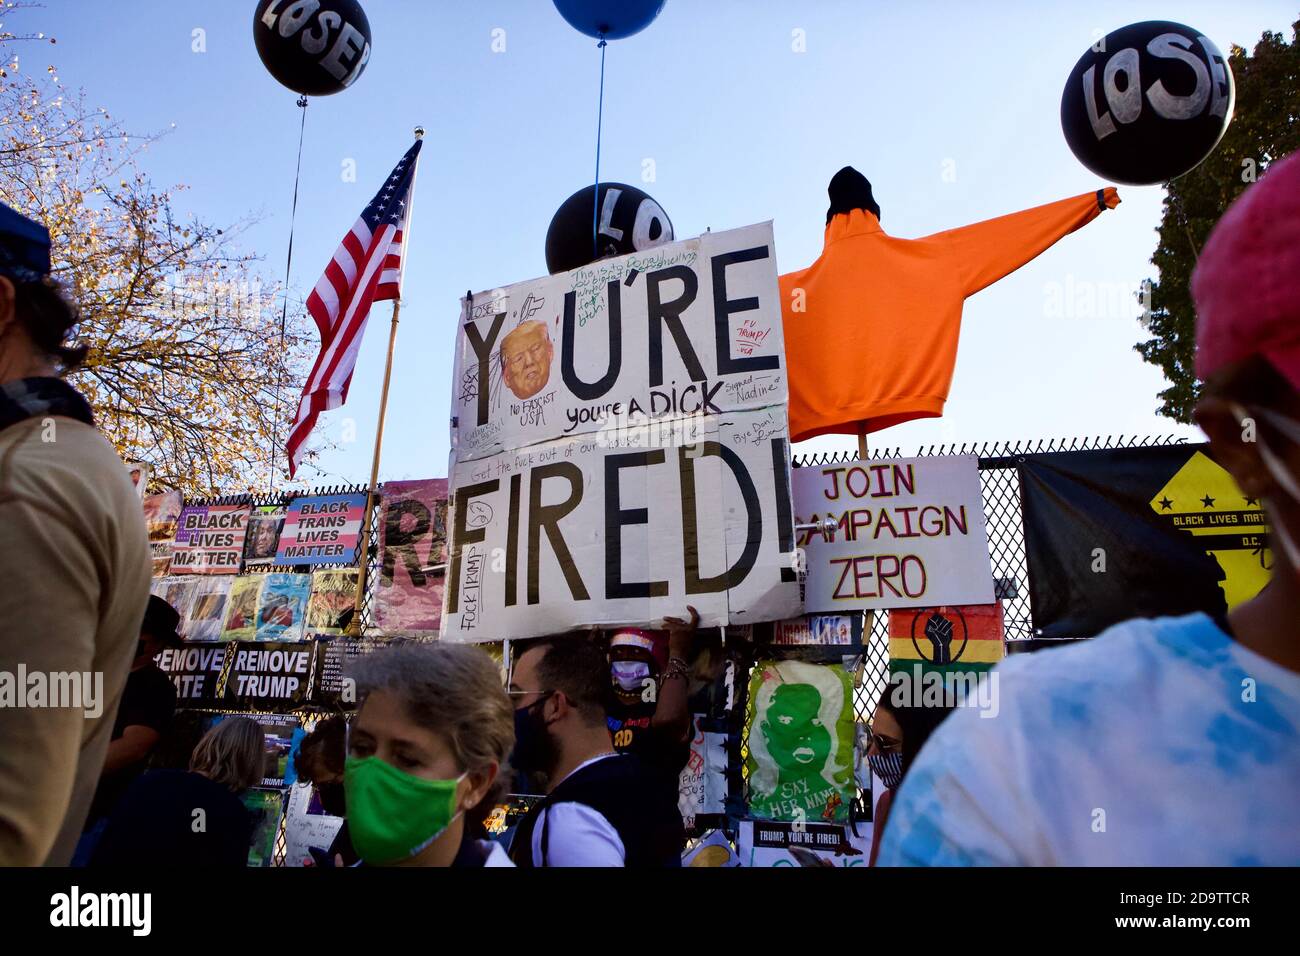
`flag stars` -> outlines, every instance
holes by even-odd
[[[1201,501],[1204,507],[1207,508],[1214,507],[1215,499],[1207,494],[1207,495],[1201,499]]]
[[[1172,506],[1172,501],[1166,496],[1159,501],[1162,510],[1171,510]]]

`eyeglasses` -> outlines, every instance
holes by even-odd
[[[880,734],[870,733],[869,739],[881,753],[901,750],[901,741]]]
[[[507,696],[513,698],[519,698],[533,694],[536,694],[545,697],[555,692],[552,690],[512,690],[506,689]]]

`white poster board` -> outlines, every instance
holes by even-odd
[[[972,456],[936,456],[856,461],[795,469],[793,475],[796,522],[819,523],[831,516],[837,525],[833,542],[811,532],[800,532],[799,544],[805,549],[807,566],[805,604],[807,613],[834,612],[857,609],[993,603],[994,589],[976,457]]]
[[[739,865],[749,867],[799,867],[803,866],[868,867],[873,837],[873,827],[870,821],[857,823],[856,831],[848,824],[800,823],[769,821],[742,820],[739,825],[738,846]]]
[[[781,619],[800,613],[790,499],[786,374],[771,223],[703,236],[474,296],[466,302],[458,335],[452,406],[452,461],[444,640],[484,641],[543,635],[587,625],[656,625],[691,604],[699,610],[703,627]]]
[[[294,867],[313,865],[310,848],[328,851],[344,822],[344,818],[325,814],[308,812],[314,787],[310,784],[296,783],[291,786],[285,812],[285,866]]]

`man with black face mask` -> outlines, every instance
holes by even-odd
[[[84,866],[108,816],[129,785],[145,768],[149,758],[170,725],[175,707],[176,691],[171,679],[155,663],[154,658],[166,647],[180,645],[183,641],[177,630],[180,619],[178,612],[160,596],[150,595],[140,635],[112,733],[99,783],[73,863]]]
[[[610,667],[604,646],[581,633],[530,641],[515,660],[508,691],[515,704],[516,746],[509,762],[519,770],[543,775],[546,797],[531,809],[514,835],[510,854],[517,866],[612,866],[643,867],[678,866],[685,835],[675,799],[634,756],[617,754],[605,719]]]

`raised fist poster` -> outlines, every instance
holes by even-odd
[[[807,571],[805,608],[809,613],[871,608],[900,608],[944,604],[980,604],[994,601],[993,580],[976,457],[972,456],[935,456],[904,459],[855,461],[794,469],[793,476],[796,522],[818,524],[829,516],[837,524],[833,542],[811,531],[801,532],[799,543],[805,550]]]
[[[855,793],[853,688],[850,676],[842,666],[788,661],[760,661],[754,668],[749,687],[748,800],[751,813],[755,818],[799,822],[833,822],[847,819]]]
[[[380,569],[374,592],[375,626],[387,635],[415,635],[435,633],[440,631],[445,577],[448,480],[444,478],[384,483],[380,531]]]
[[[535,636],[583,625],[630,624],[652,626],[689,603],[699,609],[703,627],[787,618],[801,612],[793,549],[786,412],[787,389],[772,226],[763,224],[687,240],[473,296],[466,301],[458,336],[452,407],[452,501],[443,637],[464,642]]]
[[[980,673],[990,669],[1005,656],[1002,604],[996,602],[988,605],[948,606],[890,611],[889,617],[889,661],[891,675],[902,674],[919,679],[900,684],[903,688],[924,690],[924,674],[931,672],[946,674],[952,672]],[[916,705],[925,705],[925,700],[918,700]]]

